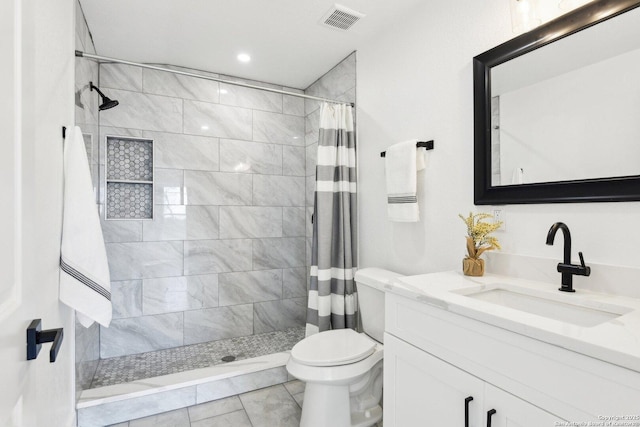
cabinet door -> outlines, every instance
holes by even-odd
[[[487,426],[487,412],[493,408],[496,412],[491,416],[492,420],[491,427],[554,427],[559,425],[563,420],[515,396],[485,382],[485,393],[484,398],[485,406],[482,417],[483,419],[483,426]]]
[[[469,427],[481,427],[483,400],[483,382],[477,378],[389,334],[385,334],[384,377],[384,427],[465,427],[465,399],[470,396],[474,399],[469,402]]]

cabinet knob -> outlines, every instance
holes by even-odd
[[[469,396],[465,398],[465,427],[469,427],[469,403],[474,400],[472,396]]]
[[[492,409],[487,412],[487,427],[491,427],[492,423],[492,417],[497,411],[494,409]]]

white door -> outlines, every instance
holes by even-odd
[[[0,83],[1,87],[0,126],[4,134],[2,146],[3,155],[0,155],[0,181],[3,187],[3,207],[0,211],[0,276],[0,366],[2,372],[2,387],[0,387],[0,425],[20,425],[20,420],[23,390],[27,379],[27,364],[19,362],[22,350],[24,352],[24,335],[20,334],[24,327],[24,317],[22,310],[23,283],[21,278],[20,193],[20,133],[21,123],[16,106],[19,98],[19,70],[16,66],[15,56],[20,38],[15,36],[18,30],[16,20],[16,3],[12,1],[3,1],[0,7],[0,55],[6,60],[0,61]]]
[[[565,420],[555,416],[531,404],[489,384],[485,384],[485,405],[483,417],[485,425],[489,425],[486,420],[489,411],[493,410],[496,412],[491,415],[491,427],[556,427],[560,425],[564,425]],[[593,421],[591,420],[578,420],[581,421]]]
[[[0,425],[10,427],[71,426],[73,422],[73,332],[72,312],[59,304],[57,297],[57,284],[61,211],[61,124],[73,124],[73,62],[60,56],[61,51],[73,51],[73,0],[55,0],[44,2],[25,2],[21,0],[1,0],[0,5],[0,181],[2,192],[0,215]],[[42,318],[44,329],[64,327],[65,337],[57,363],[49,363],[49,344],[45,344],[36,360],[26,361],[26,329],[33,318]]]
[[[483,382],[477,378],[389,334],[385,334],[384,377],[384,427],[398,427],[421,426],[426,427],[465,426],[465,404],[469,405],[469,427],[480,427],[483,404]],[[470,397],[474,398],[467,403],[465,400]]]

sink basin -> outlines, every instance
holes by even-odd
[[[580,300],[573,295],[564,295],[541,292],[526,288],[518,288],[507,285],[498,285],[486,287],[459,289],[454,292],[476,300],[483,301],[540,316],[584,327],[592,327],[611,320],[633,311],[631,308],[609,304],[598,304],[598,307],[590,306]]]
[[[638,270],[624,271],[602,266],[590,281],[579,281],[580,285],[575,293],[558,292],[558,280],[541,281],[488,273],[481,277],[466,276],[457,270],[396,278],[388,290],[387,301],[393,315],[387,326],[393,331],[405,333],[399,322],[416,322],[422,319],[430,330],[434,327],[433,320],[456,324],[474,331],[485,337],[491,336],[492,328],[499,328],[505,331],[494,344],[508,340],[508,333],[513,333],[629,369],[640,375],[640,293],[636,297],[598,292],[594,289],[612,289],[612,285],[624,281],[629,281],[628,287],[637,284]],[[580,369],[589,369],[592,363],[582,360]],[[422,318],[416,314],[422,310],[425,314]],[[399,307],[406,307],[412,310],[404,310]],[[460,350],[464,351],[461,343]]]

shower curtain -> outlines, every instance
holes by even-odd
[[[321,107],[321,112],[314,200],[314,216],[309,296],[307,314],[306,336],[329,329],[356,328],[358,304],[354,276],[356,270],[357,254],[356,179],[356,160],[353,109],[350,105],[324,103]]]

